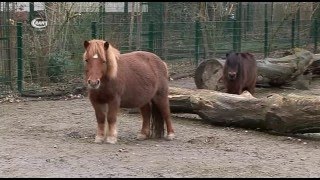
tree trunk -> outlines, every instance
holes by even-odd
[[[168,28],[167,25],[169,13],[168,4],[168,2],[163,2],[164,9],[163,18],[163,38],[162,43],[163,51],[162,55],[163,53],[163,59],[166,60],[167,60],[168,52],[167,40],[165,40],[169,38]]]
[[[135,14],[135,7],[134,9],[135,5],[135,2],[132,2],[131,10],[130,19],[129,34],[129,51],[133,50],[132,49],[133,33],[134,20]]]
[[[320,74],[320,54],[315,54],[315,59],[312,64],[308,67],[307,72],[311,72],[313,76],[317,76],[317,78]]]
[[[138,2],[138,6],[137,21],[137,31],[136,46],[136,50],[141,50],[141,41],[142,25],[142,13],[143,15],[142,8],[142,2]]]
[[[257,60],[258,73],[257,82],[257,86],[280,86],[287,85],[297,80],[301,76],[305,73],[308,68],[315,60],[319,59],[319,55],[315,55],[310,52],[306,50],[296,48],[293,55],[286,56],[278,59],[272,58],[267,58],[263,60]],[[223,83],[221,78],[225,59],[211,59],[201,63],[197,68],[195,72],[195,83],[198,89],[223,90]]]
[[[208,39],[207,36],[206,28],[207,20],[207,15],[206,11],[207,5],[206,7],[206,2],[200,2],[200,19],[201,27],[202,37],[204,53],[204,58],[205,60],[208,56],[209,58],[209,48],[207,40]]]
[[[291,94],[284,96],[275,94],[262,98],[256,98],[246,91],[240,95],[229,94],[220,92],[203,89],[194,90],[188,89],[170,87],[170,95],[169,97],[171,113],[191,113],[199,115],[202,119],[215,125],[241,127],[251,129],[258,129],[270,131],[283,134],[306,133],[315,133],[320,132],[320,97],[312,95],[308,96],[302,96]]]

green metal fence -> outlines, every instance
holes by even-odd
[[[262,18],[255,20],[255,14],[257,10],[250,6],[250,3],[244,4],[238,3],[238,7],[233,17],[229,16],[219,20],[211,20],[201,21],[201,19],[178,16],[172,12],[165,22],[163,15],[164,3],[149,4],[148,12],[144,13],[139,22],[130,20],[130,13],[126,11],[122,13],[107,13],[101,5],[99,12],[83,14],[84,18],[80,18],[63,23],[55,24],[48,21],[48,26],[41,30],[31,27],[30,22],[17,22],[13,24],[0,24],[1,32],[0,95],[14,92],[36,96],[41,94],[52,95],[59,92],[72,93],[75,88],[83,83],[83,68],[82,55],[84,51],[82,41],[97,38],[106,39],[123,53],[136,50],[142,50],[154,52],[167,62],[170,72],[193,71],[201,61],[215,57],[224,57],[225,53],[231,50],[240,51],[248,51],[254,53],[258,59],[274,56],[274,52],[290,49],[294,47],[306,48],[314,53],[318,52],[319,23],[317,17],[306,20],[297,15],[281,20],[271,20],[270,15],[270,6],[266,4],[258,8]]]

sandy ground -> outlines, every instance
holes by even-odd
[[[118,128],[119,138],[117,144],[93,144],[96,128],[94,112],[87,98],[80,98],[70,100],[27,100],[11,103],[7,102],[1,103],[0,116],[1,121],[0,132],[0,177],[108,177],[237,177],[320,177],[320,141],[313,139],[272,135],[262,132],[237,128],[215,126],[207,124],[195,115],[185,114],[172,114],[173,121],[176,134],[176,139],[172,141],[167,141],[163,139],[150,139],[143,141],[136,140],[136,136],[141,126],[140,114],[131,114],[124,110],[119,113],[118,120]],[[192,85],[193,81],[185,80],[170,83],[177,85]],[[320,90],[314,90],[314,94]]]

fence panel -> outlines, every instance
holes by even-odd
[[[9,4],[1,3],[0,40],[0,95],[15,92],[36,96],[41,95],[50,95],[58,93],[72,93],[75,87],[80,86],[83,82],[83,66],[82,55],[84,51],[83,46],[83,41],[95,38],[105,39],[111,43],[123,53],[138,50],[150,51],[155,53],[168,63],[170,73],[181,73],[193,71],[201,61],[216,57],[224,57],[226,52],[231,50],[242,51],[247,51],[255,54],[257,59],[280,56],[282,50],[288,50],[294,47],[305,48],[315,53],[318,49],[319,23],[317,17],[309,19],[305,12],[310,9],[306,5],[301,7],[299,15],[289,16],[279,11],[279,3],[258,4],[244,3],[238,4],[238,11],[222,16],[220,12],[210,12],[206,20],[198,18],[199,3],[170,2],[154,3],[143,3],[143,12],[130,13],[132,4],[124,2],[125,8],[123,12],[108,12],[104,3],[97,3],[98,10],[94,11],[87,9],[79,14],[74,13],[74,17],[67,21],[62,17],[50,12],[47,16],[54,17],[55,21],[48,19],[48,25],[42,29],[36,29],[30,25],[30,20],[13,19],[13,23],[8,13],[8,9],[3,8]],[[42,14],[38,13],[25,14],[25,17],[34,18]],[[207,7],[215,4],[207,2]],[[224,5],[228,3],[221,3],[215,5]],[[46,6],[54,7],[52,3]]]

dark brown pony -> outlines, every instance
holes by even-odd
[[[255,59],[253,55],[249,53],[243,53],[231,52],[226,54],[226,61],[224,65],[223,72],[223,80],[226,90],[227,93],[234,94],[240,94],[244,91],[246,90],[250,92],[252,94],[254,94],[256,82],[257,74],[257,64]]]
[[[106,136],[106,141],[113,144],[117,142],[117,114],[120,108],[139,108],[142,116],[142,127],[137,139],[143,140],[152,136],[160,138],[164,136],[164,122],[166,123],[167,133],[166,139],[171,140],[174,138],[174,132],[171,120],[168,93],[168,74],[167,65],[156,55],[152,53],[143,51],[138,51],[122,54],[109,43],[102,40],[92,40],[88,41],[84,41],[85,52],[83,56],[85,63],[85,78],[88,88],[88,93],[90,101],[95,111],[97,123],[97,130],[95,142],[100,143],[104,141]],[[108,129],[105,130],[105,119],[107,119]]]

